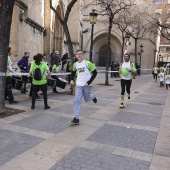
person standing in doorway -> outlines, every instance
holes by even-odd
[[[79,114],[82,103],[82,99],[84,96],[84,100],[87,102],[91,101],[92,99],[94,103],[97,103],[97,99],[94,94],[91,94],[91,84],[92,82],[95,78],[97,74],[96,68],[90,61],[84,60],[83,55],[81,50],[77,50],[76,53],[76,57],[78,61],[73,64],[71,78],[70,84],[74,84],[74,79],[75,75],[77,76],[76,79],[75,96],[74,107],[74,111],[73,120],[68,122],[72,125],[79,125]]]
[[[122,65],[120,67],[119,72],[121,75],[121,99],[120,108],[124,108],[124,99],[125,89],[126,87],[126,91],[128,95],[128,101],[130,102],[131,100],[130,95],[130,91],[133,75],[134,74],[136,74],[136,69],[134,63],[133,64],[130,60],[130,55],[131,54],[127,53],[125,54],[124,55],[124,61]]]

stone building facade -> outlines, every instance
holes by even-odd
[[[169,40],[166,38],[162,36],[160,36],[161,37],[158,37],[157,48],[159,53],[157,54],[156,59],[157,57],[157,62],[170,62],[170,40]],[[170,16],[169,18],[170,10],[170,0],[162,0],[164,1],[159,1],[157,2],[156,11],[157,15],[159,19],[162,24],[164,23],[169,24],[170,22]]]
[[[62,56],[66,51],[68,51],[65,38],[64,33],[62,26],[55,15],[50,8],[49,0],[16,0],[13,16],[11,31],[10,45],[12,48],[12,55],[14,58],[17,54],[16,60],[19,60],[23,55],[25,51],[30,52],[30,61],[34,55],[39,52],[46,53],[48,58],[53,49],[54,49],[59,51]],[[84,1],[78,0],[74,7],[71,11],[69,18],[68,24],[70,32],[74,47],[74,51],[77,49],[82,49],[83,52],[86,59],[89,59],[89,54],[91,42],[91,25],[89,19],[89,14],[93,8],[86,9],[86,16],[81,12]],[[93,55],[92,60],[98,66],[105,66],[105,54],[107,49],[108,17],[99,16],[97,22],[94,27]],[[155,37],[147,33],[143,38],[139,40],[137,46],[139,52],[140,48],[140,44],[142,43],[144,47],[144,52],[142,55],[142,68],[151,68],[153,64],[154,57],[153,50],[155,47]],[[120,62],[122,57],[121,49],[123,44],[122,40],[121,33],[114,25],[111,34],[111,56],[110,61]],[[53,5],[58,12],[63,19],[69,0],[53,0]],[[132,59],[134,62],[134,40],[131,38],[130,40],[131,44],[129,47],[129,53],[131,53]],[[138,59],[139,62],[139,56]]]

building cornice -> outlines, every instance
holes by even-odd
[[[42,32],[44,32],[45,28],[40,25],[34,21],[32,19],[28,17],[28,18],[25,19],[25,22],[31,26],[37,29]]]
[[[17,5],[22,9],[24,10],[28,9],[28,7],[24,2],[20,0],[16,0],[15,3]]]

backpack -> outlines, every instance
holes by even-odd
[[[42,64],[38,67],[36,67],[36,69],[34,71],[33,78],[36,80],[42,80],[42,76],[40,68]],[[35,64],[35,66],[36,66],[36,65]]]

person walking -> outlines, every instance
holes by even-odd
[[[12,82],[11,73],[13,73],[12,66],[12,62],[10,57],[11,53],[11,49],[9,46],[8,51],[7,64],[6,79],[5,94],[5,99],[6,99],[8,100],[10,104],[15,104],[19,102],[17,101],[15,101],[12,93]]]
[[[128,101],[130,102],[131,100],[130,95],[130,91],[133,75],[134,74],[136,74],[136,69],[134,63],[133,64],[130,60],[130,55],[131,54],[127,53],[125,54],[124,55],[124,61],[122,65],[120,67],[119,72],[121,75],[121,97],[120,108],[124,108],[124,99],[125,89],[126,87],[126,91],[128,95]]]
[[[97,103],[97,99],[94,94],[91,94],[91,84],[92,82],[95,78],[97,74],[96,68],[90,61],[84,60],[83,55],[81,50],[77,50],[76,53],[76,57],[78,61],[73,64],[72,70],[71,79],[70,83],[73,85],[74,83],[74,79],[75,75],[77,76],[76,79],[75,95],[74,106],[74,111],[73,120],[68,122],[72,125],[79,125],[79,114],[82,103],[82,99],[84,96],[84,100],[87,102],[91,101],[92,99],[94,103]]]
[[[165,75],[163,67],[160,71],[160,87],[164,86],[164,83]]]
[[[167,89],[168,89],[168,85],[170,89],[170,71],[167,71],[165,78],[166,88]]]
[[[153,70],[153,74],[155,82],[157,82],[158,70],[159,70],[156,64],[155,63]]]
[[[35,101],[37,94],[37,93],[41,87],[42,93],[43,91],[44,105],[44,109],[50,109],[50,106],[48,106],[47,101],[47,79],[50,75],[50,71],[48,67],[42,60],[43,55],[39,53],[38,53],[35,58],[35,62],[34,60],[31,64],[30,72],[29,73],[33,78],[32,84],[33,84],[32,102],[31,110],[35,109]],[[45,75],[45,73],[47,70],[47,75]]]

